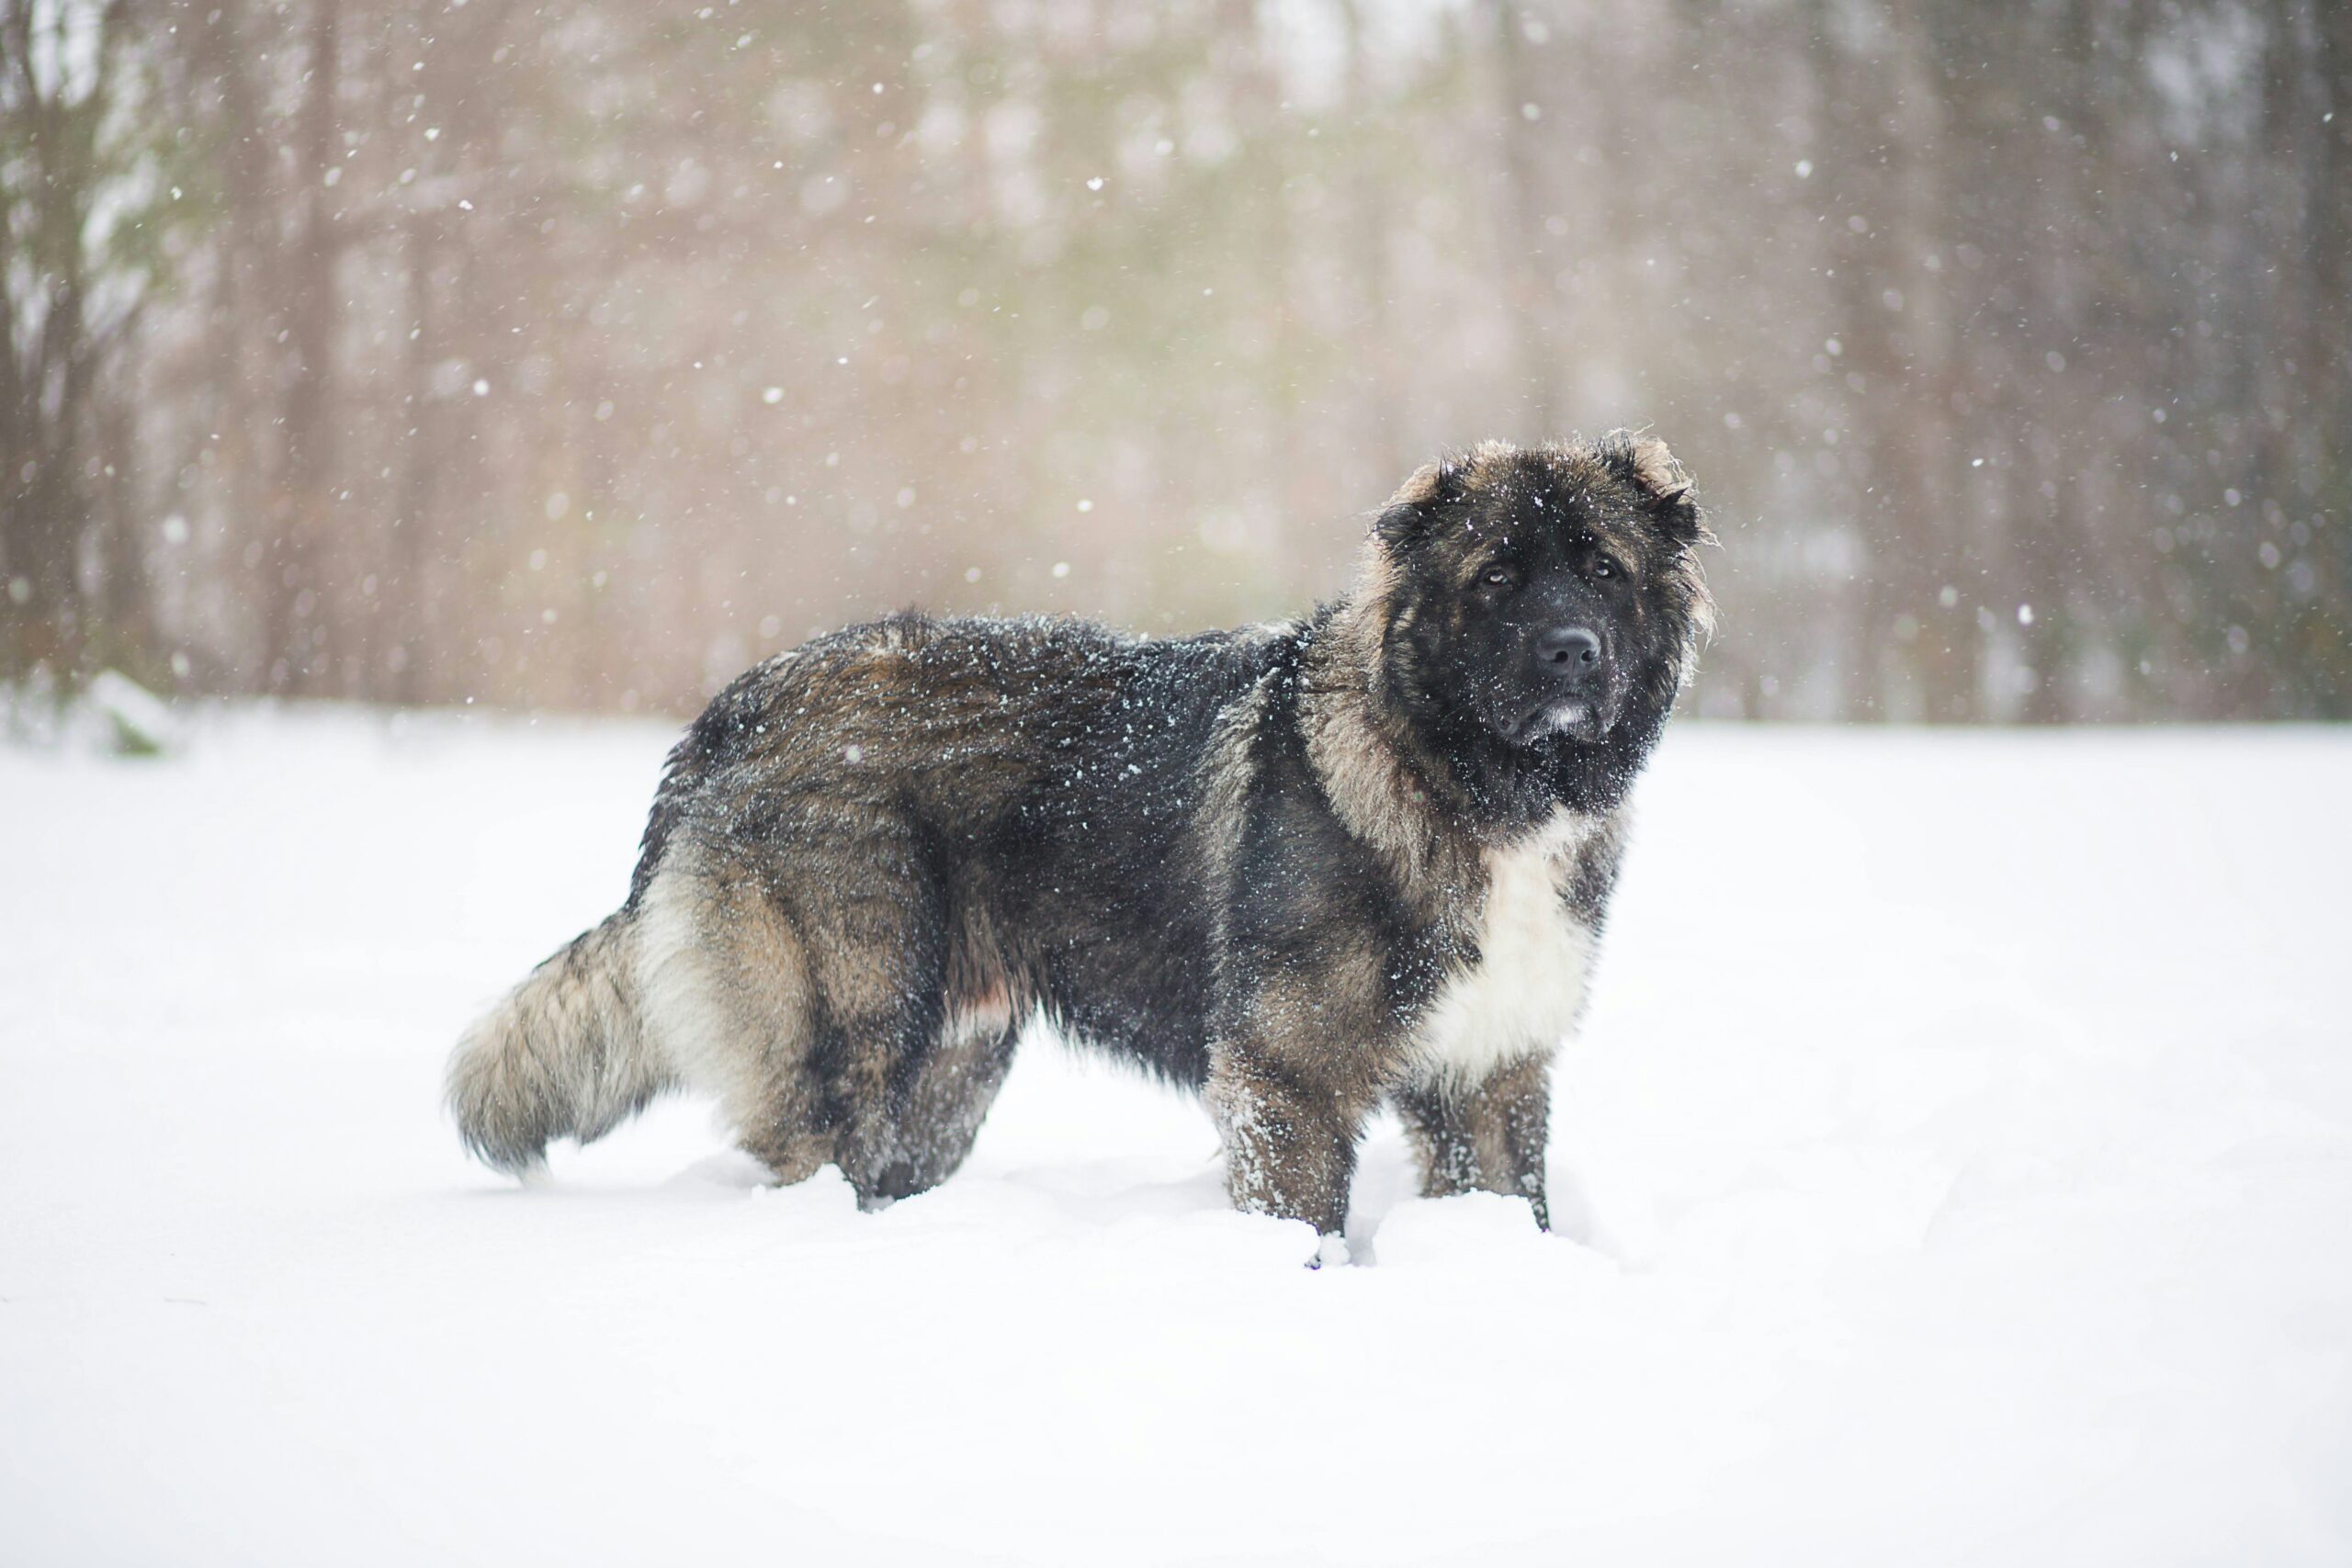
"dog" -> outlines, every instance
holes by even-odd
[[[752,669],[718,694],[671,752],[622,908],[551,956],[464,1034],[448,1066],[447,1098],[466,1146],[502,1171],[531,1173],[552,1138],[596,1139],[669,1089],[702,1091],[780,1184],[835,1165],[868,1209],[931,1189],[962,1163],[1032,1018],[1204,1095],[1221,1136],[1235,1205],[1341,1232],[1361,1129],[1384,1101],[1401,1116],[1430,1196],[1479,1189],[1524,1197],[1544,1226],[1550,1060],[1578,1021],[1627,834],[1627,798],[1713,625],[1698,549],[1713,541],[1686,474],[1661,440],[1622,433],[1524,449],[1493,442],[1419,468],[1375,515],[1351,591],[1304,618],[1182,638],[1138,638],[1079,620],[892,617],[821,637]]]

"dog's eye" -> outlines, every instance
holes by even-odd
[[[1508,586],[1513,580],[1513,574],[1506,568],[1494,568],[1486,572],[1482,580],[1486,585],[1493,587]]]
[[[1597,578],[1606,579],[1616,575],[1616,570],[1612,563],[1605,558],[1595,559],[1592,569],[1593,575]]]

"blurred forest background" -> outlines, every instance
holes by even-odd
[[[1930,721],[2352,716],[2352,6],[2338,0],[908,0],[509,1],[0,0],[0,682],[66,683],[112,666],[165,690],[684,712],[746,663],[827,626],[893,608],[1083,612],[1154,632],[1297,609],[1343,585],[1366,511],[1441,446],[1645,424],[1671,441],[1716,511],[1724,628],[1692,702],[1705,715]]]

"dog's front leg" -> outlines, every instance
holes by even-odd
[[[1271,1041],[1236,1041],[1215,1045],[1206,1094],[1221,1134],[1227,1160],[1228,1188],[1235,1205],[1243,1212],[1306,1220],[1326,1235],[1343,1230],[1359,1137],[1373,1098],[1341,1078],[1300,1069],[1306,1065]]]
[[[1485,1190],[1527,1198],[1540,1227],[1550,1229],[1545,1188],[1545,1157],[1548,1134],[1551,1053],[1543,1051],[1506,1066],[1474,1087],[1426,1082],[1401,1089],[1392,1097],[1419,1164],[1423,1195],[1435,1197],[1473,1190]]]

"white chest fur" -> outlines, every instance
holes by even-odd
[[[1593,950],[1593,932],[1567,908],[1563,890],[1594,824],[1562,811],[1542,831],[1487,856],[1487,888],[1477,929],[1478,958],[1449,977],[1422,1016],[1415,1033],[1414,1067],[1418,1077],[1451,1089],[1469,1089],[1514,1061],[1554,1046],[1572,1029],[1583,1006]]]

